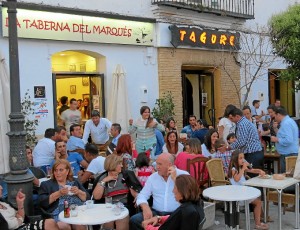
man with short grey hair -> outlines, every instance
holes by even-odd
[[[188,174],[188,172],[181,170],[177,169],[174,165],[174,157],[169,153],[163,153],[158,156],[156,162],[156,166],[157,172],[153,173],[147,180],[145,185],[139,194],[138,193],[136,204],[142,209],[142,213],[139,213],[131,217],[130,222],[130,230],[143,229],[142,225],[142,221],[149,219],[156,215],[169,215],[181,205],[176,201],[173,191],[174,183],[177,175]],[[149,205],[147,200],[149,199],[152,194],[153,200],[153,205],[151,209]]]

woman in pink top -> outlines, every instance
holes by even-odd
[[[175,160],[175,164],[177,168],[187,171],[187,159],[192,159],[198,157],[203,157],[201,149],[201,143],[198,138],[191,138],[187,140],[186,148],[186,152],[182,152],[178,154]],[[206,169],[204,179],[207,179],[208,177],[208,172]],[[191,173],[191,176],[195,177],[193,170]]]

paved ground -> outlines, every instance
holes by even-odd
[[[295,228],[295,212],[285,212],[285,215],[282,214],[282,229],[285,230],[294,230]],[[270,215],[274,222],[269,222],[270,230],[277,229],[279,224],[278,217],[278,206],[276,205],[270,204]],[[211,227],[206,230],[223,230],[227,228],[225,228],[224,215],[221,209],[217,209],[216,212],[216,219],[215,217],[216,222],[220,222],[219,223],[218,225],[215,224]],[[245,220],[245,214],[241,212],[240,217],[240,229],[246,229]],[[254,224],[253,213],[252,212],[250,213],[251,219],[250,221],[251,229],[254,229]]]

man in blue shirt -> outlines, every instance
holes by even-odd
[[[275,144],[277,152],[280,154],[280,160],[281,172],[284,173],[285,171],[285,158],[289,156],[297,156],[298,154],[299,145],[298,132],[298,127],[295,121],[289,117],[285,108],[281,106],[275,108],[275,120],[280,123],[280,127],[278,131],[276,136],[271,136],[271,141],[276,143]]]
[[[187,138],[191,138],[193,134],[194,131],[196,131],[197,121],[197,120],[195,115],[190,115],[189,118],[189,125],[185,126],[181,131],[181,133],[185,133],[187,134]]]
[[[261,169],[263,168],[264,156],[257,128],[247,119],[243,116],[243,112],[238,108],[234,108],[234,109],[230,111],[228,117],[232,122],[236,123],[236,133],[237,140],[230,145],[230,149],[238,149],[242,150],[245,155],[246,160],[253,165],[253,168],[257,168]]]

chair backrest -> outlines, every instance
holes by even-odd
[[[296,163],[297,159],[297,156],[290,156],[285,158],[286,164],[286,171],[290,171],[291,169],[295,168]]]
[[[210,159],[206,164],[208,170],[211,183],[211,186],[225,185],[228,183],[225,179],[225,175],[223,167],[223,163],[221,159],[219,158],[213,158],[215,159]]]
[[[39,179],[47,177],[46,173],[41,169],[33,166],[30,166],[29,168],[35,177]]]
[[[205,157],[196,157],[192,159],[187,159],[187,170],[190,174],[192,176],[196,179],[199,186],[201,188],[205,185],[209,186],[209,177],[208,172],[206,167],[206,163],[209,159]]]

